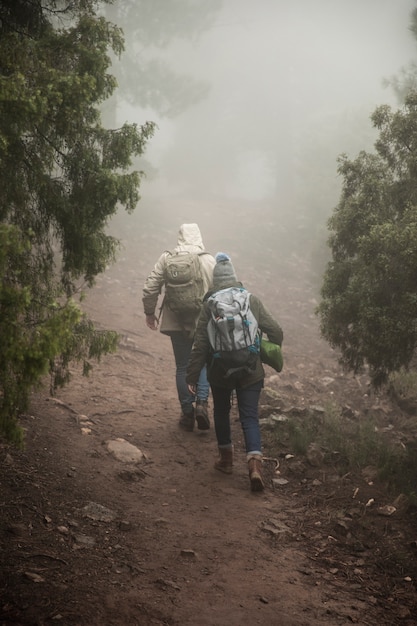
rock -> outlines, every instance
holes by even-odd
[[[311,411],[316,414],[325,414],[326,411],[325,411],[324,407],[323,407],[319,405],[312,405],[310,408]]]
[[[270,417],[265,417],[267,418],[260,418],[259,421],[259,425],[263,427],[266,427],[271,430],[274,425]]]
[[[279,375],[275,374],[273,374],[267,376],[268,383],[275,383],[279,384],[280,383],[280,379]]]
[[[139,449],[122,438],[118,438],[115,440],[111,440],[107,442],[107,448],[110,453],[118,460],[125,463],[141,463],[145,461],[146,457],[144,453]]]
[[[392,504],[398,511],[405,512],[407,511],[410,505],[410,501],[408,497],[404,494],[400,494],[394,501]]]
[[[280,486],[288,484],[289,481],[287,479],[283,478],[273,478],[272,481],[273,486]]]
[[[306,407],[292,407],[286,411],[288,414],[294,417],[300,417],[307,416],[308,412],[308,408]]]
[[[182,589],[173,581],[159,578],[155,581],[157,585],[158,585],[164,589],[167,587],[180,591]]]
[[[382,516],[390,516],[394,513],[396,512],[396,508],[393,506],[389,505],[385,505],[377,509],[377,513]]]
[[[342,416],[347,418],[349,419],[353,419],[358,417],[358,412],[353,410],[349,405],[344,405],[341,412]]]
[[[286,533],[291,533],[290,529],[281,521],[274,518],[261,522],[261,527],[262,531],[276,537],[280,536]]]
[[[195,558],[196,556],[196,554],[194,550],[190,549],[182,549],[181,552],[181,556],[189,558]]]
[[[142,480],[146,477],[146,473],[143,470],[134,468],[133,470],[125,469],[123,470],[118,473],[118,477],[122,480],[126,482],[136,482]]]
[[[73,534],[73,538],[76,544],[78,544],[77,547],[85,546],[90,547],[94,546],[96,542],[94,538],[90,536],[85,535],[81,533]]]
[[[320,381],[323,385],[327,387],[328,386],[334,382],[335,382],[335,379],[333,377],[329,377],[327,376],[322,378],[321,377]]]
[[[264,427],[266,427],[270,429],[275,429],[276,425],[288,421],[288,417],[284,415],[275,413],[271,413],[269,416],[265,417],[259,419],[259,424]]]
[[[270,420],[274,423],[280,423],[288,421],[288,417],[282,414],[271,414],[270,416]]]
[[[32,581],[32,582],[37,583],[45,582],[45,579],[41,576],[38,574],[34,572],[26,571],[24,574],[26,578],[27,578]]]
[[[307,459],[312,466],[316,467],[320,467],[322,464],[324,459],[324,455],[317,443],[311,443],[308,448],[306,453]]]
[[[102,505],[93,502],[89,502],[82,510],[83,516],[96,521],[111,522],[116,518],[116,513]]]
[[[263,391],[263,395],[270,401],[276,401],[281,400],[281,394],[276,391],[270,387],[264,387]]]

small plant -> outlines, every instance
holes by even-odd
[[[293,419],[288,422],[288,438],[289,446],[292,451],[297,454],[306,454],[309,444],[314,440],[313,431],[308,426],[304,427],[300,424],[296,423]]]
[[[390,488],[399,493],[403,493],[407,495],[411,506],[417,507],[417,488],[416,484],[417,468],[417,456],[416,443],[414,442],[405,447],[405,449],[387,450],[387,454],[383,457],[381,457],[379,467],[381,479],[387,482]]]
[[[388,391],[391,396],[404,411],[413,415],[417,413],[417,371],[401,369],[401,370],[390,375]]]
[[[314,413],[303,417],[293,416],[264,433],[265,442],[272,456],[278,456],[283,444],[291,452],[298,455],[306,455],[309,445],[315,442],[324,452],[324,462],[335,462],[341,474],[351,471],[356,471],[370,465],[376,468],[381,479],[395,492],[407,494],[411,502],[417,502],[417,498],[415,478],[417,474],[417,444],[410,444],[404,448],[387,439],[385,434],[378,431],[371,415],[355,421],[345,417],[336,405],[328,404],[319,419]]]
[[[411,370],[407,371],[403,369],[398,372],[393,373],[390,377],[390,388],[395,389],[398,395],[407,396],[412,395],[413,397],[417,397],[417,370]]]

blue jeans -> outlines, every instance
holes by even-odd
[[[254,384],[243,388],[235,388],[238,405],[239,419],[244,436],[246,453],[261,454],[261,438],[258,414],[258,409],[260,394],[263,387],[264,381],[262,380]],[[230,448],[232,445],[230,420],[231,402],[232,390],[214,386],[211,386],[214,409],[214,421],[217,440],[219,448]]]
[[[183,413],[190,413],[192,410],[192,404],[196,399],[207,402],[210,388],[207,378],[206,366],[201,370],[199,380],[197,384],[197,392],[196,397],[189,392],[186,380],[186,371],[192,348],[193,343],[193,339],[185,336],[181,331],[170,333],[176,366],[176,382],[178,397]]]

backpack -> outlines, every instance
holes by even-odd
[[[210,317],[207,328],[208,336],[213,353],[213,361],[217,362],[223,369],[225,378],[232,380],[237,380],[255,369],[260,349],[260,335],[256,318],[250,308],[250,294],[245,288],[232,287],[215,292],[208,298],[207,302],[210,313]]]
[[[165,281],[165,298],[164,302],[169,309],[174,313],[183,316],[192,318],[197,316],[201,310],[204,293],[204,283],[199,256],[206,253],[194,253],[187,251],[179,251],[175,252],[170,252],[166,260]]]

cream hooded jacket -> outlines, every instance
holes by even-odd
[[[165,280],[166,261],[171,251],[165,251],[159,258],[144,284],[142,301],[145,315],[159,315],[157,308],[158,300],[163,291]],[[206,252],[198,224],[184,224],[180,227],[177,245],[172,252],[181,251],[186,251],[196,253]],[[165,334],[169,334],[174,331],[184,331],[191,334],[194,334],[197,319],[193,320],[184,320],[175,314],[162,304],[162,315],[160,325],[160,331]],[[209,291],[212,281],[213,268],[216,263],[214,257],[208,253],[200,254],[201,269],[204,283],[204,292]]]

